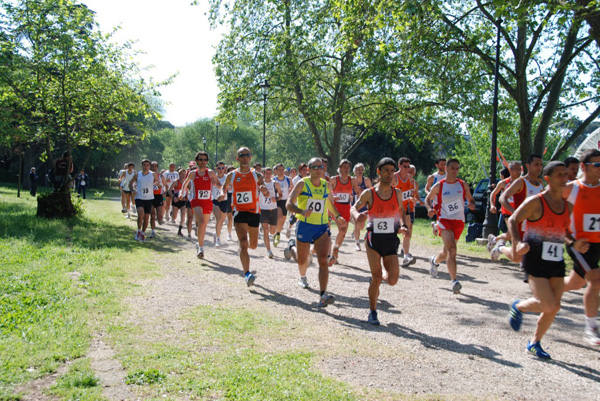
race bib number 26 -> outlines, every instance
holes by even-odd
[[[252,199],[252,195],[250,191],[245,191],[247,192],[237,192],[236,195],[236,203],[239,204],[247,204],[251,203]]]

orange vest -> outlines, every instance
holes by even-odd
[[[583,238],[592,243],[600,243],[600,209],[597,204],[600,200],[600,185],[593,187],[588,186],[577,180],[573,185],[567,201],[573,205],[569,230],[577,240]]]
[[[341,176],[340,175],[333,177],[337,179],[336,180],[336,187],[332,189],[332,193],[341,196],[342,199],[339,201],[335,201],[334,204],[350,204],[353,191],[351,177],[348,177],[348,181],[344,184],[341,180]]]
[[[396,177],[398,181],[395,187],[401,191],[402,191],[402,201],[403,207],[407,213],[411,210],[410,205],[412,199],[414,195],[414,183],[412,179],[408,177],[406,182],[402,181],[399,174],[395,173]]]
[[[255,171],[251,170],[245,173],[240,172],[237,168],[232,175],[233,201],[233,211],[241,211],[253,213],[260,213],[258,191],[258,179]]]

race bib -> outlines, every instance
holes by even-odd
[[[264,198],[264,202],[267,206],[268,205],[272,204],[273,201],[271,197],[268,197]]]
[[[143,194],[147,194],[149,193],[149,189],[147,188],[142,188],[141,193]]]
[[[82,180],[80,184],[80,185],[85,186],[86,184],[85,180]]]
[[[390,234],[395,232],[394,227],[394,218],[373,218],[373,234]]]
[[[455,202],[451,202],[444,204],[443,205],[443,209],[447,215],[451,215],[456,213],[460,211],[460,208],[464,208],[464,205],[461,205],[461,202],[457,201],[453,201]]]
[[[336,194],[338,198],[337,202],[342,203],[350,203],[350,194],[348,193],[338,193]]]
[[[324,200],[320,200],[311,198],[309,198],[307,202],[307,210],[310,210],[315,213],[323,213],[324,209]]]
[[[542,251],[542,259],[546,261],[559,262],[563,260],[563,243],[556,243],[544,241]]]
[[[249,190],[245,192],[238,192],[234,195],[236,195],[236,203],[239,204],[250,204],[252,201],[252,194]]]
[[[584,214],[583,223],[583,231],[588,232],[600,232],[600,214]]]
[[[197,199],[200,200],[207,200],[211,199],[210,196],[210,191],[208,190],[198,190],[197,193]]]
[[[413,196],[413,191],[412,189],[408,191],[403,191],[402,194],[402,200],[405,201],[410,200]]]

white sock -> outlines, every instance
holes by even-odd
[[[597,322],[597,318],[595,317],[590,317],[584,316],[585,320],[585,325],[587,329],[597,329],[598,327]]]

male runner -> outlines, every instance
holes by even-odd
[[[318,306],[325,307],[333,303],[335,299],[332,295],[326,293],[329,273],[328,268],[328,255],[331,245],[331,241],[328,220],[328,211],[331,211],[338,226],[342,227],[348,224],[337,210],[330,197],[331,187],[323,177],[325,165],[319,157],[313,157],[309,162],[310,176],[302,179],[294,188],[286,204],[288,211],[296,214],[298,221],[296,236],[297,257],[300,276],[299,285],[303,288],[309,288],[306,273],[309,263],[310,247],[313,243],[316,251],[319,267],[320,300]]]
[[[570,245],[578,252],[585,253],[590,246],[585,239],[574,240],[567,232],[570,221],[569,215],[574,208],[562,198],[567,180],[567,169],[563,162],[553,161],[546,166],[543,172],[548,188],[540,194],[530,197],[515,211],[509,220],[508,224],[512,239],[513,261],[521,259],[521,265],[529,276],[528,282],[535,297],[525,300],[514,300],[510,306],[509,320],[512,330],[519,331],[522,323],[522,313],[531,312],[540,314],[533,338],[528,343],[526,348],[528,352],[540,358],[550,359],[550,355],[542,349],[540,341],[551,325],[560,308],[560,302],[564,287],[565,263],[563,257],[563,243]],[[520,231],[519,224],[527,220],[523,237]]]
[[[159,174],[158,163],[157,161],[152,161],[151,165],[151,169],[158,177],[158,184],[154,185],[153,189],[154,199],[150,218],[151,232],[149,238],[155,238],[156,220],[161,226],[163,223],[164,211],[163,192],[163,188],[166,188],[163,176]]]
[[[126,213],[128,209],[126,209],[125,202],[126,201],[124,189],[128,190],[128,187],[124,185],[122,178],[123,172],[127,171],[128,165],[128,163],[125,163],[123,167],[118,173],[119,185],[121,196],[122,209],[122,213]]]
[[[264,241],[269,259],[274,257],[273,253],[270,248],[270,235],[274,235],[276,232],[278,219],[277,218],[277,204],[278,200],[281,195],[281,189],[278,183],[273,180],[273,172],[270,167],[266,167],[263,169],[264,177],[263,175],[264,183],[269,195],[265,195],[261,192],[259,195],[260,203],[260,222],[263,229]]]
[[[244,273],[246,285],[249,287],[253,285],[256,278],[250,271],[250,260],[247,248],[256,249],[258,242],[258,230],[260,222],[260,212],[258,191],[262,192],[265,197],[269,195],[261,174],[250,168],[251,154],[250,150],[246,147],[238,148],[236,160],[241,164],[239,168],[227,174],[226,179],[221,190],[219,201],[226,199],[225,188],[232,186],[233,194],[233,208],[234,224],[240,247],[239,252],[240,259]]]
[[[403,223],[405,215],[402,198],[402,191],[392,186],[392,182],[395,178],[395,163],[393,159],[387,157],[380,160],[377,165],[377,173],[380,181],[375,187],[362,192],[358,200],[350,210],[355,220],[364,222],[368,218],[367,234],[365,238],[365,246],[372,277],[368,290],[370,310],[368,317],[368,324],[380,325],[377,314],[377,302],[379,295],[379,288],[382,281],[387,281],[389,285],[393,286],[397,283],[399,276],[399,263],[397,255],[399,244],[398,234],[402,223],[402,232],[406,234],[408,228]],[[358,212],[364,206],[368,207],[368,211]],[[382,268],[382,261],[386,271],[384,275]]]
[[[600,271],[599,267],[600,251],[600,208],[598,204],[600,200],[600,150],[585,150],[581,156],[581,163],[580,167],[583,175],[581,179],[569,182],[563,195],[573,206],[570,229],[575,239],[586,239],[589,243],[589,250],[584,254],[580,253],[571,246],[567,246],[567,250],[574,263],[574,268],[565,282],[565,292],[582,288],[587,282],[587,287],[583,296],[585,326],[584,339],[592,345],[600,345],[600,338],[597,319],[600,302]]]
[[[402,203],[405,214],[402,224],[407,226],[407,231],[404,236],[403,241],[403,258],[402,267],[406,267],[412,264],[416,263],[416,259],[410,254],[410,241],[412,233],[412,227],[414,219],[414,206],[412,205],[414,198],[415,186],[415,182],[409,174],[411,160],[406,157],[401,157],[398,162],[399,171],[394,174],[392,186],[400,190],[402,197]]]
[[[221,183],[217,177],[213,170],[207,168],[209,157],[208,153],[204,151],[200,151],[195,155],[195,160],[198,168],[189,173],[183,185],[184,191],[188,184],[192,182],[193,194],[191,204],[194,214],[197,230],[198,241],[196,245],[196,252],[199,259],[204,258],[204,241],[207,227],[210,215],[213,209],[212,196],[212,186],[221,187]]]
[[[122,172],[120,176],[120,185],[124,200],[122,204],[123,206],[122,212],[126,214],[126,218],[130,218],[129,210],[132,209],[136,210],[132,204],[131,194],[131,190],[129,188],[129,183],[136,173],[134,169],[134,163],[130,162],[127,165],[127,169]]]
[[[225,199],[221,201],[218,201],[221,187],[213,186],[212,188],[213,192],[212,196],[213,200],[213,213],[215,217],[215,232],[213,236],[215,247],[221,247],[220,240],[222,227],[228,213],[232,211],[230,199]],[[223,161],[218,161],[216,167],[217,177],[222,185],[225,181],[226,178],[225,171],[227,167]]]
[[[364,176],[364,163],[358,163],[353,167],[354,176],[352,179],[352,183],[354,195],[354,198],[357,199],[365,189],[373,187],[370,178]],[[364,226],[366,220],[363,219],[359,222],[354,219],[354,228],[355,250],[357,252],[361,250],[360,245],[360,233]],[[366,211],[366,206],[358,210],[360,214]]]
[[[180,212],[180,221],[177,234],[179,236],[183,236],[182,231],[187,212],[187,204],[189,201],[187,196],[183,195],[182,191],[184,182],[187,175],[187,171],[181,168],[178,173],[180,178],[174,182],[172,184],[168,191],[169,195],[173,201],[172,204],[172,213],[173,221],[176,221],[178,212]],[[192,235],[191,234],[191,227],[188,228],[188,236]],[[184,191],[187,193],[188,191]]]
[[[576,180],[579,172],[579,165],[580,163],[578,159],[574,157],[568,157],[564,160],[564,164],[566,165],[568,173],[568,181],[570,182]]]
[[[527,198],[541,193],[544,189],[543,183],[539,177],[542,172],[543,166],[543,161],[541,156],[536,154],[531,154],[526,161],[527,174],[516,179],[500,196],[500,202],[507,213],[512,214]],[[505,246],[506,242],[511,240],[509,232],[500,237],[498,241],[490,237],[488,239],[488,245],[491,241],[493,247],[490,255],[492,260],[498,260],[501,255],[505,255],[509,260],[513,260],[517,255],[512,254],[512,247]],[[522,238],[523,232],[521,226],[519,228]],[[513,204],[508,200],[513,199]]]
[[[352,180],[350,176],[351,162],[346,159],[342,159],[339,164],[338,169],[338,175],[334,176],[330,179],[330,184],[332,191],[332,197],[335,207],[347,223],[351,219],[350,210],[352,201],[353,191]],[[342,227],[338,227],[338,231],[331,256],[328,262],[330,266],[338,262],[339,250],[342,244],[348,228],[347,224]]]
[[[426,182],[425,192],[428,196],[432,187],[438,182],[445,178],[446,178],[446,170],[447,164],[445,158],[438,158],[435,163],[437,170],[434,174],[429,175]],[[439,229],[435,220],[431,222],[433,234],[436,237],[439,233]]]
[[[451,288],[455,295],[460,293],[462,286],[457,279],[457,265],[456,260],[457,242],[464,228],[465,213],[464,203],[466,198],[470,210],[475,210],[475,202],[467,185],[461,180],[457,178],[460,166],[460,162],[456,159],[450,159],[447,163],[447,177],[434,185],[428,195],[425,202],[429,217],[438,216],[437,226],[439,227],[439,234],[444,244],[443,250],[436,256],[430,256],[430,274],[435,277],[438,271],[439,263],[446,260],[451,281]],[[436,201],[434,207],[434,198]]]
[[[167,217],[167,221],[172,220],[170,221],[175,222],[175,218],[172,216],[170,208],[171,208],[172,199],[169,194],[167,190],[171,187],[173,183],[179,179],[179,174],[176,170],[176,166],[174,162],[169,163],[169,170],[164,172],[162,175],[166,186],[165,187],[166,202],[165,203],[165,211],[164,213]],[[171,219],[168,218],[171,217]]]
[[[262,174],[262,165],[259,163],[255,163],[253,167],[256,172],[260,174]]]
[[[145,241],[145,234],[152,209],[152,205],[154,201],[154,197],[153,188],[160,183],[158,175],[150,170],[151,164],[147,158],[142,161],[142,171],[137,173],[129,182],[129,190],[134,192],[135,203],[137,210],[138,217],[137,222],[138,230],[134,239],[143,242]],[[134,191],[134,184],[138,184],[136,188]]]
[[[521,164],[517,161],[509,163],[508,167],[510,176],[507,178],[499,181],[490,195],[490,213],[497,213],[496,200],[498,196],[502,191],[506,191],[514,181],[515,181],[520,177],[521,171]],[[508,231],[506,223],[511,214],[502,204],[501,206],[501,212],[498,218],[498,229],[504,233]],[[509,235],[504,235],[494,236],[493,234],[489,234],[487,248],[490,253],[496,241],[501,239],[507,242]],[[510,205],[514,208],[514,199],[512,198],[506,199]]]
[[[276,164],[274,169],[276,174],[273,178],[274,180],[279,186],[281,190],[281,195],[277,202],[277,222],[276,233],[273,239],[273,243],[274,247],[277,247],[280,241],[280,234],[287,219],[287,210],[285,205],[292,187],[292,181],[289,177],[285,175],[285,169],[282,163]],[[289,232],[287,232],[287,237],[289,240]]]

